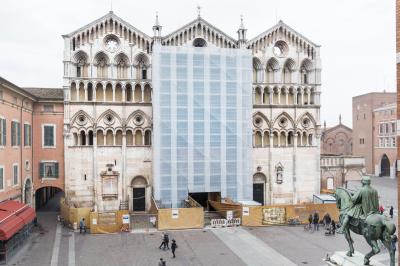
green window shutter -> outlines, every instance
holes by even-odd
[[[3,137],[3,143],[5,146],[7,141],[6,135],[7,137],[7,130],[6,123],[6,119],[4,119],[3,122],[3,128],[4,132]]]
[[[0,168],[0,189],[1,189],[5,188],[3,186],[4,181],[3,183],[4,177],[3,173],[3,168]]]
[[[40,178],[42,178],[44,177],[44,163],[41,163],[39,164]]]
[[[11,123],[11,145],[14,146],[15,144],[15,123],[13,120]]]
[[[59,176],[59,163],[57,163],[59,162],[55,163],[55,170],[54,177],[58,178]]]
[[[17,129],[17,144],[18,146],[21,145],[21,127],[20,123],[16,123]]]

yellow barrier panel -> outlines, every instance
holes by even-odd
[[[335,203],[328,203],[326,204],[309,204],[287,205],[279,205],[257,206],[244,206],[242,207],[248,209],[248,215],[242,215],[242,225],[247,226],[267,226],[281,224],[287,224],[290,219],[294,218],[298,218],[302,224],[307,224],[309,215],[314,213],[315,211],[318,212],[321,221],[327,212],[333,220],[338,221],[339,217],[339,213]]]
[[[198,208],[188,208],[166,209],[159,209],[158,212],[158,223],[157,221],[158,230],[186,229],[203,228],[204,226],[204,211],[202,207]]]

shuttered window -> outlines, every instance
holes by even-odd
[[[21,132],[20,123],[15,121],[12,121],[11,124],[11,145],[14,146],[19,146],[21,143]]]
[[[19,165],[13,165],[13,184],[16,185],[18,184],[19,171],[18,166]]]
[[[59,176],[59,163],[57,162],[41,162],[39,166],[40,174],[40,178],[58,178]]]
[[[54,147],[55,145],[55,126],[53,125],[44,125],[43,128],[43,146],[46,147]]]
[[[3,190],[4,188],[4,168],[2,167],[0,167],[0,190]]]
[[[31,125],[27,124],[24,124],[24,146],[31,146]]]
[[[0,146],[5,146],[6,144],[6,119],[4,119],[0,118]]]

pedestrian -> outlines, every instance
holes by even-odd
[[[171,250],[173,255],[173,258],[175,258],[175,251],[177,247],[178,249],[178,247],[175,240],[173,238],[171,246]]]
[[[330,213],[327,213],[324,215],[323,222],[326,229],[329,225],[330,227],[331,222],[331,218],[329,214]]]
[[[165,233],[164,238],[164,244],[165,242],[163,250],[164,249],[165,251],[165,247],[169,250],[170,249],[169,246],[169,238],[168,233]]]
[[[160,250],[163,246],[164,251],[165,249],[165,233],[162,233],[162,241],[159,247]]]
[[[314,231],[319,231],[319,214],[316,212],[315,211],[313,218]]]
[[[380,205],[379,210],[381,215],[383,215],[384,209],[383,205]]]
[[[393,218],[394,209],[393,206],[391,206],[389,212],[389,214],[391,218],[392,220]]]
[[[160,258],[160,260],[158,264],[158,266],[166,266],[166,261],[163,260],[163,258]]]
[[[313,219],[313,215],[311,213],[308,218],[309,226],[308,224],[308,229],[311,230],[312,226]]]
[[[86,233],[85,219],[83,218],[82,218],[79,223],[79,225],[80,235],[82,232]]]
[[[331,231],[334,236],[335,234],[336,228],[336,224],[334,220],[332,218],[331,225]]]

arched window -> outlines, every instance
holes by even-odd
[[[149,66],[149,60],[147,56],[143,53],[139,53],[139,54],[135,56],[134,64],[136,68],[136,78],[139,79],[147,79],[147,70]]]
[[[73,133],[74,143],[75,146],[79,145],[78,138],[78,134],[77,133]]]
[[[88,83],[87,89],[87,93],[88,101],[93,101],[93,87],[92,83]]]
[[[133,135],[131,130],[127,130],[126,133],[126,145],[128,146],[132,146],[134,144],[133,139]]]
[[[70,96],[70,100],[72,101],[76,101],[77,99],[77,89],[76,84],[74,81],[72,84],[71,82]]]
[[[293,133],[291,130],[288,134],[287,145],[289,146],[293,146],[294,142],[294,138]]]
[[[308,145],[311,146],[313,145],[313,135],[311,134],[309,135],[308,136]]]
[[[126,93],[125,100],[127,102],[132,102],[132,86],[129,84],[127,84],[125,88],[125,95]]]
[[[281,132],[280,135],[280,146],[283,147],[287,146],[286,140],[287,142],[286,134],[285,132]]]
[[[292,81],[292,72],[293,72],[295,68],[295,64],[294,60],[290,59],[287,59],[284,65],[283,70],[283,82],[286,83],[291,83]]]
[[[106,101],[108,102],[112,102],[113,100],[113,89],[111,84],[107,84],[106,87],[106,92],[105,90],[106,97]]]
[[[104,135],[102,130],[98,130],[96,136],[97,142],[97,146],[103,146],[104,144]]]
[[[128,58],[125,54],[121,53],[115,57],[115,63],[117,70],[117,78],[124,79],[128,78],[129,63],[129,59]]]
[[[81,82],[79,85],[79,101],[85,101],[85,93],[84,84]]]
[[[254,147],[262,147],[262,137],[261,132],[257,131],[256,130],[254,137]]]
[[[279,65],[278,61],[274,58],[270,58],[267,63],[266,70],[266,82],[269,83],[275,83],[275,74],[279,69]]]
[[[108,76],[108,66],[110,62],[108,57],[104,52],[100,52],[95,56],[94,65],[96,66],[97,70],[97,78],[107,78]]]
[[[273,145],[274,147],[278,147],[278,133],[277,132],[273,132]]]
[[[91,129],[88,133],[88,138],[89,142],[88,140],[88,145],[92,146],[93,144],[93,132]]]
[[[135,145],[138,146],[142,146],[143,144],[143,136],[141,131],[139,130],[138,129],[135,133]]]
[[[137,102],[142,102],[142,95],[141,86],[138,84],[136,84],[134,92],[134,102],[139,103]]]
[[[254,104],[261,104],[261,99],[262,95],[261,93],[261,89],[262,88],[259,87],[255,88],[255,97],[254,101],[255,100]]]
[[[87,63],[88,57],[86,53],[82,51],[78,51],[74,56],[75,63],[76,69],[76,77],[87,77],[88,75],[88,67],[87,69],[88,64]]]
[[[262,66],[261,61],[257,58],[253,58],[253,82],[256,83],[261,83],[263,82],[262,77]]]
[[[122,145],[122,132],[121,130],[117,130],[115,138],[115,145],[120,146]]]
[[[151,144],[151,132],[150,130],[146,130],[145,133],[145,144],[146,146],[150,146]]]
[[[307,139],[308,141],[307,136],[306,132],[303,132],[302,139],[302,146],[307,146]]]
[[[264,134],[263,139],[263,143],[264,147],[269,147],[270,145],[270,136],[268,131],[265,131]]]
[[[300,73],[301,83],[305,84],[309,84],[310,82],[310,74],[312,70],[313,66],[311,61],[308,59],[304,59],[301,65],[300,69]]]
[[[99,82],[96,86],[96,101],[98,102],[100,102],[104,101],[104,96],[103,85],[100,83]]]
[[[144,88],[144,97],[143,101],[147,103],[150,103],[151,101],[151,89],[149,84],[146,84]]]
[[[122,102],[122,88],[121,84],[118,83],[115,88],[115,101],[118,102]]]
[[[114,144],[114,138],[112,130],[108,130],[106,134],[106,145],[109,146],[113,146]]]
[[[84,131],[81,131],[80,134],[80,145],[85,146],[86,144],[86,135]]]

